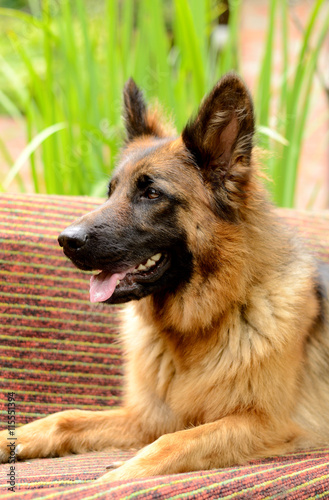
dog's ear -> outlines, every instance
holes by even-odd
[[[220,186],[225,188],[226,193],[241,196],[250,176],[250,162],[253,143],[254,123],[254,118],[252,101],[248,91],[241,79],[232,72],[221,79],[202,103],[195,119],[191,120],[182,132],[182,139],[204,177],[216,192]]]
[[[142,92],[136,84],[134,80],[131,77],[125,84],[123,93],[124,101],[124,116],[128,142],[130,141],[144,135],[149,135],[160,138],[168,136],[168,127],[161,123],[157,109],[149,110]]]

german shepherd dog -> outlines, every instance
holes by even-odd
[[[251,98],[243,82],[233,73],[222,78],[203,101],[195,118],[189,121],[180,136],[160,120],[158,111],[148,109],[141,91],[131,78],[124,88],[124,110],[127,138],[110,184],[107,202],[76,221],[58,237],[64,252],[79,269],[99,272],[91,278],[90,297],[93,302],[119,303],[130,302],[125,309],[122,336],[126,357],[126,383],[123,407],[108,411],[63,411],[18,428],[17,456],[21,459],[62,455],[112,448],[142,448],[133,458],[102,476],[107,481],[224,467],[307,448],[329,444],[329,334],[328,271],[319,267],[275,214],[260,183],[253,144],[254,116]],[[7,460],[6,435],[4,430],[0,440],[3,461]]]

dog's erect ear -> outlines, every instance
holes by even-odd
[[[221,79],[202,103],[195,119],[191,120],[182,132],[182,138],[184,142],[207,181],[216,189],[218,185],[225,186],[229,192],[235,191],[241,193],[250,176],[250,161],[253,142],[254,124],[253,105],[249,93],[241,79],[232,72]]]
[[[126,83],[124,87],[123,98],[124,96],[124,116],[128,141],[130,141],[144,135],[150,135],[160,138],[168,136],[168,130],[165,125],[160,122],[157,111],[156,109],[150,110],[148,109],[142,92],[138,87],[133,79],[131,77]]]

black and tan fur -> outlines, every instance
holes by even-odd
[[[126,85],[124,93],[127,139],[110,186],[108,199],[104,205],[81,218],[61,236],[65,252],[79,268],[115,272],[129,268],[158,252],[165,255],[165,261],[153,280],[137,276],[136,281],[120,283],[110,302],[130,301],[125,310],[122,338],[126,355],[126,382],[123,406],[118,410],[97,412],[73,410],[54,414],[18,429],[18,457],[24,459],[115,448],[143,448],[134,458],[105,475],[104,479],[130,478],[222,467],[305,448],[329,444],[329,342],[328,271],[321,270],[274,214],[257,176],[257,163],[253,148],[254,120],[251,97],[238,76],[230,74],[223,78],[203,101],[196,117],[189,122],[179,137],[152,112],[148,110],[141,92],[131,79]],[[5,430],[0,436],[2,456],[6,461],[6,434]]]

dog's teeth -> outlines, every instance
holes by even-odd
[[[91,270],[92,274],[96,276],[97,275],[101,273],[101,271],[99,270],[92,270],[92,272]]]
[[[117,285],[121,284],[120,283],[120,280],[117,280],[116,286]]]
[[[131,272],[136,273],[139,271],[144,271],[156,265],[156,262],[159,261],[162,255],[160,252],[152,257],[144,261],[140,264]]]

